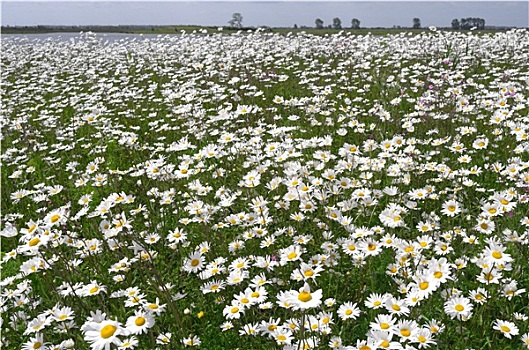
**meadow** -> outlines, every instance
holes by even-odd
[[[2,348],[9,349],[329,349],[529,349],[529,31],[521,29],[492,35],[431,30],[380,36],[347,32],[318,36],[302,32],[283,35],[258,31],[248,33],[164,36],[103,42],[95,33],[83,33],[72,41],[3,39],[1,63],[1,327]]]

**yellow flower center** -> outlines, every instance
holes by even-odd
[[[311,300],[312,298],[311,294],[308,292],[302,291],[304,292],[299,293],[298,297],[298,301],[299,300],[303,302],[307,302]]]
[[[198,259],[193,259],[190,264],[191,264],[191,266],[195,267],[199,265],[199,263],[200,263]]]
[[[384,322],[380,324],[381,329],[384,329],[385,330],[390,328],[390,325],[387,323]]]
[[[438,279],[442,277],[443,275],[444,274],[440,271],[436,271],[434,274],[434,277]]]
[[[507,333],[511,331],[510,328],[504,325],[503,324],[500,328],[502,329],[500,330]]]
[[[427,338],[421,335],[416,338],[420,341],[419,342],[423,343],[427,341]]]
[[[454,306],[454,309],[459,312],[462,312],[464,310],[464,306],[460,304],[458,304]]]
[[[31,247],[36,246],[39,242],[40,244],[40,239],[36,237],[32,239],[29,242],[29,246]]]
[[[107,339],[113,336],[117,329],[115,326],[111,325],[107,325],[103,327],[100,332],[100,336],[104,339]]]
[[[456,210],[456,207],[452,205],[447,207],[448,211],[453,212]]]
[[[59,315],[59,320],[61,320],[61,321],[66,319],[68,316],[64,314],[60,316]]]
[[[401,329],[400,332],[401,335],[405,337],[409,337],[411,333],[409,329]]]
[[[306,277],[310,277],[314,275],[314,271],[312,270],[308,270],[304,272],[304,274]]]
[[[90,295],[91,294],[96,293],[99,289],[99,287],[97,286],[95,286],[89,290]]]
[[[234,307],[229,311],[233,314],[234,314],[239,312],[239,308],[238,307]]]
[[[372,251],[376,249],[376,245],[371,243],[367,245],[369,246],[367,247],[369,251]]]
[[[393,304],[392,307],[392,309],[396,311],[400,311],[401,309],[401,307],[397,304]]]
[[[241,298],[241,303],[245,304],[249,303],[249,299],[247,298],[243,298],[242,300]]]
[[[252,298],[258,298],[260,295],[260,293],[256,291],[254,292],[252,292],[251,295]]]
[[[56,214],[52,216],[50,220],[53,223],[57,222],[60,218],[60,217],[61,216]]]
[[[383,340],[380,344],[380,346],[384,348],[388,348],[390,345],[390,344],[387,340]]]
[[[141,317],[136,318],[135,323],[135,325],[139,327],[144,325],[146,323],[146,319],[145,318],[140,316]]]
[[[348,316],[352,314],[353,312],[353,311],[349,309],[345,311],[345,315],[349,315]]]
[[[492,253],[492,257],[494,257],[496,259],[501,259],[502,257],[502,253],[498,251],[493,251]]]
[[[41,348],[42,344],[42,343],[37,341],[35,344],[34,342],[33,349],[37,349]]]
[[[285,335],[280,334],[280,335],[277,336],[277,340],[281,341],[285,341],[287,339]]]
[[[150,303],[148,307],[153,310],[158,309],[158,305],[153,303],[151,305]]]
[[[423,283],[422,281],[419,285],[419,287],[421,290],[425,290],[429,287],[429,283],[425,281]]]
[[[287,257],[290,260],[295,259],[297,257],[297,253],[296,252],[292,252],[288,254]]]
[[[377,300],[372,304],[375,306],[380,306],[381,305],[381,301]]]
[[[268,330],[271,331],[273,331],[277,329],[277,326],[274,324],[272,324],[268,326]]]

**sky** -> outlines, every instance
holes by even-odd
[[[38,1],[14,0],[1,0],[1,25],[20,26],[47,25],[186,25],[227,26],[234,12],[242,13],[244,26],[292,27],[293,25],[314,27],[316,18],[322,19],[325,25],[332,24],[333,18],[340,18],[344,27],[350,26],[352,18],[360,19],[362,27],[375,27],[412,26],[413,18],[418,17],[423,27],[434,26],[449,27],[453,18],[479,17],[485,19],[486,25],[501,26],[529,27],[529,0],[507,1],[433,1],[428,0],[418,1],[318,1],[314,0],[296,1],[253,0],[247,1],[209,1],[205,0],[185,1],[181,0],[105,1],[100,0],[88,1],[78,1],[66,0],[60,1],[42,0]]]

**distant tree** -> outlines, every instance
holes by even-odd
[[[485,19],[479,18],[479,29],[484,30],[485,28]]]
[[[458,19],[453,19],[451,23],[451,28],[455,30],[459,30],[460,28],[460,23]]]
[[[293,28],[295,29],[299,29],[298,28],[297,24],[294,24]]]
[[[333,22],[332,27],[335,29],[341,29],[342,27],[340,18],[336,17],[337,18],[333,18]]]
[[[351,22],[351,27],[352,29],[356,29],[360,28],[360,20],[356,19],[358,18],[353,18]]]
[[[481,18],[473,18],[470,17],[466,18],[461,18],[460,23],[460,29],[466,30],[470,30],[472,28],[476,28],[479,30],[483,30],[485,27],[485,20]]]
[[[319,18],[318,17],[315,21],[316,28],[318,29],[322,29],[323,27],[323,22],[324,24],[323,20],[322,20]]]
[[[421,28],[421,22],[419,18],[413,18],[413,27],[414,29],[418,29]]]
[[[235,13],[232,15],[232,19],[229,21],[228,22],[231,27],[242,28],[242,22],[243,18],[241,14],[239,13]]]

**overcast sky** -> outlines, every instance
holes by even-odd
[[[1,25],[122,25],[126,24],[145,25],[169,25],[186,24],[226,26],[235,11],[243,15],[243,25],[252,26],[291,27],[295,24],[309,26],[314,26],[315,18],[321,18],[326,25],[331,24],[334,17],[340,17],[343,27],[350,26],[351,18],[359,18],[362,27],[390,27],[394,25],[411,26],[413,17],[421,18],[422,27],[435,26],[449,26],[453,18],[479,17],[486,19],[486,25],[529,27],[529,1],[338,1],[206,1],[202,0],[188,1],[87,1],[9,1],[1,0]]]

